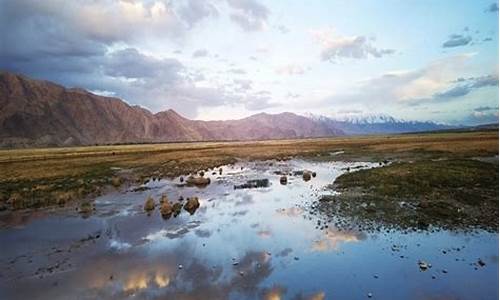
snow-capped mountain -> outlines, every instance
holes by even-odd
[[[412,121],[395,118],[387,114],[364,114],[336,117],[329,117],[321,115],[315,115],[309,114],[306,116],[328,127],[343,131],[347,135],[380,134],[414,132],[440,130],[454,128],[454,127],[429,121]]]

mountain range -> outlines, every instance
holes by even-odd
[[[213,121],[190,120],[171,110],[155,113],[138,106],[132,106],[117,98],[100,96],[79,88],[69,88],[47,81],[31,79],[25,76],[6,72],[0,72],[0,148],[8,148],[133,143],[226,140],[252,140],[321,137],[360,134],[395,133],[446,129],[451,127],[430,122],[411,122],[395,119],[389,116],[372,116],[362,119],[335,119],[322,116],[304,116],[288,112],[277,114],[259,113],[246,118],[235,120]]]

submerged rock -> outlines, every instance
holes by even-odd
[[[190,213],[192,215],[193,215],[200,205],[199,202],[198,197],[190,197],[189,199],[188,197],[186,204],[184,205],[184,209]]]
[[[286,185],[287,183],[287,177],[288,176],[284,175],[280,177],[280,182],[282,185]]]
[[[210,184],[210,178],[200,177],[195,176],[191,175],[186,180],[186,182],[188,185],[200,187],[204,187]]]
[[[144,205],[144,209],[146,212],[150,212],[150,211],[154,210],[155,206],[155,202],[153,198],[150,196],[148,196]]]
[[[235,184],[234,189],[247,189],[252,188],[269,187],[270,184],[268,179],[266,178],[264,179],[259,179],[249,180],[245,183],[240,185],[236,185]]]

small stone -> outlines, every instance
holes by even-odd
[[[481,260],[483,259],[479,259],[477,263],[478,263],[479,266],[484,267],[486,265],[484,261]]]
[[[242,271],[241,271],[238,273],[242,276],[244,276],[244,272]]]
[[[183,265],[181,264],[179,264],[178,267],[178,269],[183,269]]]
[[[367,294],[368,298],[372,298],[373,296],[374,295],[370,292]]]
[[[294,260],[298,261],[299,259],[299,257],[294,257]]]
[[[419,260],[418,265],[421,271],[425,271],[431,266],[428,264],[424,261],[420,261]]]
[[[442,272],[443,273],[445,274],[449,272],[445,269],[443,269]]]

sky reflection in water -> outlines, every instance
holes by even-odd
[[[498,236],[494,233],[479,232],[466,234],[443,231],[431,233],[370,233],[337,229],[332,225],[322,231],[317,226],[317,218],[307,210],[308,204],[323,193],[329,193],[322,189],[341,173],[346,163],[315,163],[296,161],[281,163],[268,161],[225,166],[222,176],[208,174],[213,183],[203,189],[192,187],[178,187],[179,179],[148,182],[150,190],[139,192],[116,192],[96,199],[96,213],[84,220],[69,208],[49,213],[38,212],[30,216],[19,214],[1,217],[0,241],[1,245],[0,298],[77,299],[120,299],[128,297],[157,299],[361,299],[372,293],[375,299],[433,299],[437,298],[484,299],[498,299]],[[201,205],[193,216],[184,211],[176,218],[162,219],[157,210],[149,216],[143,212],[142,205],[148,194],[158,199],[165,193],[171,200],[199,196]],[[305,183],[300,176],[290,177],[288,185],[281,185],[276,170],[291,171],[305,169],[315,170],[319,176]],[[232,185],[258,178],[269,178],[271,186],[267,188],[234,190]],[[418,267],[418,259],[432,263],[432,268],[422,273]],[[480,257],[487,265],[479,268],[476,263]]]

